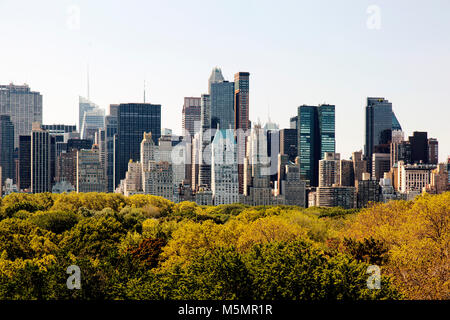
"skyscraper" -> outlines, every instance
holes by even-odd
[[[0,115],[0,167],[2,167],[2,180],[0,183],[4,183],[7,178],[15,179],[14,152],[14,126],[10,119],[10,115]]]
[[[82,139],[88,139],[94,141],[95,134],[100,128],[104,128],[105,120],[105,111],[99,107],[95,107],[95,108],[85,111],[83,117],[80,132]]]
[[[221,129],[234,129],[234,82],[223,81],[222,82],[212,83],[210,97],[211,95],[211,128],[216,130],[218,126]]]
[[[32,123],[37,122],[42,123],[42,95],[38,92],[31,91],[28,85],[15,85],[11,83],[10,85],[0,85],[0,114],[9,115],[10,119],[14,126],[14,148],[18,148],[19,144],[19,135],[29,135],[32,129]]]
[[[234,84],[235,86],[235,99],[234,103],[235,125],[235,129],[241,129],[245,130],[249,129],[249,72],[240,72],[235,74]]]
[[[200,130],[201,112],[201,97],[184,97],[184,103],[182,113],[182,126],[183,132],[181,133],[185,136],[188,132],[191,138],[191,140],[195,133]]]
[[[298,154],[297,147],[298,149],[298,144],[297,129],[281,129],[279,133],[280,141],[280,154],[284,154],[289,156],[289,161],[294,162]]]
[[[392,109],[392,103],[381,97],[368,97],[365,114],[365,141],[364,154],[369,163],[372,163],[372,154],[376,152],[389,153],[389,145],[392,139],[392,130],[401,131],[401,127],[399,122]],[[369,172],[372,173],[372,166],[368,165]]]
[[[31,192],[34,193],[51,192],[51,137],[48,131],[42,129],[39,123],[33,123],[31,135]]]
[[[211,101],[211,128],[216,130],[219,125],[219,129],[234,129],[234,89],[234,83],[232,82],[225,81],[220,68],[215,67],[212,72],[208,82],[208,91]]]
[[[302,179],[306,181],[308,186],[318,186],[318,165],[319,160],[323,159],[325,151],[335,153],[335,105],[329,105],[309,106],[303,105],[298,108],[298,123],[297,127],[298,141],[298,152],[300,160],[300,171]]]
[[[247,72],[240,72],[235,74],[234,81],[235,90],[234,105],[234,128],[239,131],[236,132],[237,146],[237,155],[239,179],[239,190],[240,194],[244,194],[244,160],[246,152],[246,137],[245,132],[250,129],[249,112],[249,78],[250,74]]]
[[[333,105],[323,104],[318,106],[318,119],[319,123],[320,145],[320,159],[324,158],[324,152],[335,153],[335,106]]]
[[[82,129],[82,125],[85,112],[93,110],[98,107],[96,104],[81,96],[79,96],[79,116],[78,129],[80,132],[81,134]]]
[[[25,190],[30,189],[31,185],[31,135],[26,135],[24,136],[19,136],[19,156],[18,154],[19,160],[19,172],[18,177],[17,186],[19,190]]]
[[[107,192],[113,192],[115,187],[114,184],[114,159],[115,155],[114,150],[114,137],[117,133],[118,123],[117,125],[118,105],[116,104],[110,105],[109,114],[105,118],[105,146],[106,150],[105,165],[107,188]]]
[[[140,143],[144,132],[151,132],[154,142],[157,143],[161,132],[161,105],[145,103],[129,103],[119,105],[117,119],[118,123],[117,140],[117,156],[115,176],[115,187],[119,184],[121,179],[125,178],[125,174],[127,170],[129,160],[136,160],[140,158]]]
[[[439,160],[438,145],[438,140],[434,138],[429,138],[428,141],[429,160],[430,165],[431,164],[435,164],[437,165]]]
[[[409,136],[409,141],[411,145],[411,153],[412,163],[422,163],[427,164],[429,160],[428,158],[429,154],[428,147],[428,136],[427,132],[413,132],[413,136]]]
[[[201,99],[201,130],[200,132],[201,146],[199,154],[199,185],[209,187],[211,186],[211,162],[210,164],[211,154],[210,146],[211,140],[211,104],[210,95],[206,94],[202,94]]]

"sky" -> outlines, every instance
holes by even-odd
[[[0,84],[29,84],[32,90],[41,92],[43,96],[43,120],[45,124],[61,123],[78,124],[78,95],[87,96],[87,70],[89,65],[90,99],[107,111],[110,103],[142,102],[145,79],[147,102],[162,104],[162,126],[180,134],[183,98],[207,93],[208,78],[213,67],[219,66],[227,80],[233,81],[235,72],[250,71],[250,120],[265,123],[269,118],[284,128],[289,128],[289,118],[296,115],[298,105],[336,104],[336,151],[341,153],[341,158],[349,158],[352,152],[364,148],[364,111],[366,96],[379,96],[388,99],[407,136],[414,131],[427,131],[429,136],[439,139],[439,161],[445,161],[450,152],[450,0],[412,1],[393,0],[293,1],[236,0],[218,1],[140,1],[134,0],[122,1],[42,0],[38,1],[0,0]]]

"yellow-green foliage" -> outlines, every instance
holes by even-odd
[[[419,197],[414,201],[393,201],[386,204],[376,204],[358,214],[341,233],[342,238],[346,237],[360,240],[372,238],[385,244],[388,250],[388,261],[384,268],[385,272],[393,276],[398,287],[409,297],[413,299],[450,299],[450,259],[449,255],[450,243],[450,192],[439,195],[424,195]]]
[[[11,194],[0,200],[0,299],[216,299],[387,299],[449,299],[449,221],[450,193],[437,196],[422,196],[413,201],[393,201],[386,204],[376,204],[362,211],[337,208],[301,208],[294,206],[250,206],[239,204],[215,206],[200,206],[191,202],[174,203],[162,198],[149,195],[137,195],[126,197],[116,194],[95,193],[77,194],[45,194]],[[369,264],[379,263],[382,271],[382,291],[367,290],[365,270]],[[72,264],[79,265],[83,273],[82,290],[67,291],[65,269]]]

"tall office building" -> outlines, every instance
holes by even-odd
[[[217,67],[214,67],[208,80],[208,93],[211,94],[211,88],[212,84],[217,83],[219,83],[225,81],[224,77],[223,77],[221,69]]]
[[[246,137],[245,132],[250,129],[249,112],[249,78],[250,74],[247,72],[240,72],[235,74],[234,79],[235,90],[234,105],[234,128],[239,131],[236,132],[237,146],[237,152],[239,179],[239,192],[244,194],[244,165],[243,165],[246,152]]]
[[[320,159],[324,159],[324,153],[335,153],[335,106],[333,105],[323,104],[318,106],[319,136],[320,134]]]
[[[438,145],[438,140],[434,138],[430,138],[428,139],[429,163],[431,164],[435,164],[437,165],[439,160]]]
[[[356,181],[358,181],[362,180],[363,173],[367,172],[367,160],[363,160],[363,154],[362,149],[361,151],[353,152],[352,154],[352,158],[354,174],[355,185],[356,185]]]
[[[392,103],[385,99],[380,97],[368,97],[365,113],[365,141],[364,154],[369,163],[372,163],[372,154],[376,152],[379,153],[389,153],[389,145],[392,140],[392,130],[400,131],[402,130],[400,124],[392,110]],[[372,173],[372,166],[368,166],[369,173]]]
[[[79,116],[78,129],[81,134],[82,130],[83,122],[85,112],[91,111],[97,108],[99,108],[98,105],[97,105],[89,100],[81,96],[79,96]]]
[[[282,129],[279,131],[280,147],[280,154],[284,154],[288,156],[289,157],[289,161],[294,162],[298,154],[297,147],[298,149],[298,144],[297,129]]]
[[[293,116],[295,117],[291,117],[290,120],[290,129],[297,129],[298,120],[298,116]]]
[[[211,83],[211,89],[210,93],[211,99],[211,128],[214,129],[220,128],[221,129],[234,129],[234,82],[222,81],[220,82]]]
[[[201,132],[200,130],[201,147],[199,151],[199,186],[210,187],[211,185],[211,165],[210,161],[211,157],[211,151],[210,147],[211,139],[211,104],[210,95],[206,94],[202,94],[201,99]]]
[[[151,132],[154,142],[157,143],[161,132],[161,105],[145,103],[130,103],[126,104],[119,104],[117,112],[117,146],[116,150],[117,154],[117,160],[115,166],[115,186],[119,185],[120,180],[124,179],[128,166],[129,159],[136,160],[140,158],[140,143],[144,132]]]
[[[37,122],[42,123],[42,95],[38,92],[31,91],[28,85],[16,85],[12,84],[6,85],[0,85],[0,114],[5,115],[9,115],[10,119],[14,126],[14,148],[18,148],[19,144],[19,135],[29,135],[32,129],[32,123]]]
[[[428,136],[427,132],[413,132],[413,136],[409,136],[409,141],[411,145],[411,157],[412,163],[422,163],[427,164],[429,159],[428,158],[429,154],[428,147]]]
[[[33,123],[31,135],[31,192],[34,193],[51,192],[51,137],[48,131],[42,129],[39,123]]]
[[[0,115],[0,165],[2,168],[2,180],[0,183],[4,183],[7,178],[15,179],[14,153],[14,126],[11,120],[9,115]]]
[[[183,106],[182,115],[182,127],[183,131],[182,133],[184,137],[188,133],[192,140],[194,134],[200,130],[201,112],[201,97],[185,97]]]
[[[298,128],[297,132],[298,136],[298,152],[300,160],[300,170],[302,179],[306,181],[308,186],[318,186],[318,171],[319,160],[323,159],[325,152],[335,153],[335,105],[329,105],[309,106],[303,105],[298,108]]]
[[[235,86],[235,99],[234,103],[235,125],[235,129],[239,129],[248,130],[249,128],[249,72],[240,72],[235,74],[234,84]]]
[[[100,128],[104,128],[105,122],[105,111],[98,107],[92,109],[84,112],[81,127],[80,133],[82,139],[88,139],[94,142],[95,138],[95,135]]]
[[[19,148],[18,152],[19,152],[18,156],[19,160],[19,170],[18,177],[17,186],[19,190],[29,190],[31,187],[31,135],[22,136],[22,134],[19,138]]]
[[[105,118],[105,150],[106,154],[105,159],[105,167],[107,186],[107,192],[113,192],[115,188],[114,183],[114,159],[116,155],[114,152],[114,138],[117,133],[117,128],[118,126],[117,121],[118,107],[119,105],[115,104],[111,104],[109,108],[109,114]]]

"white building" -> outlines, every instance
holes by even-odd
[[[212,145],[212,152],[211,165],[212,169],[211,178],[211,189],[213,196],[213,201],[215,205],[236,203],[239,202],[239,187],[238,176],[237,153],[236,144],[234,139],[233,130],[217,130]]]
[[[431,179],[431,173],[436,167],[436,165],[422,164],[406,164],[402,161],[398,161],[398,184],[400,192],[405,193],[421,193],[424,188],[430,183]]]

